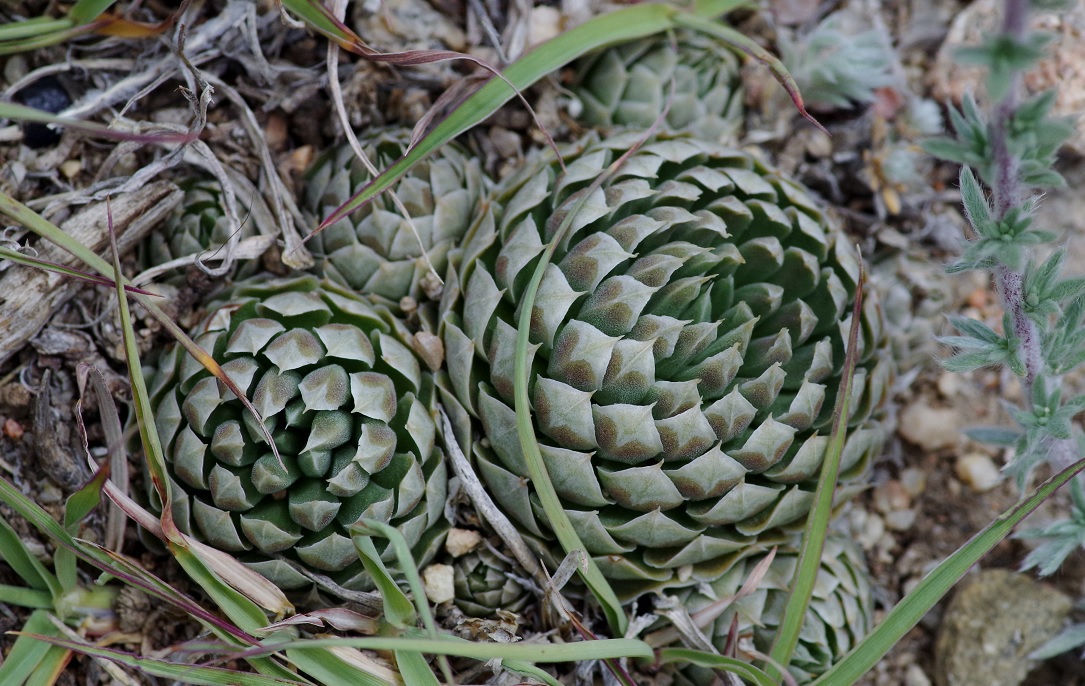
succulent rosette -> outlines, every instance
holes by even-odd
[[[490,618],[499,610],[516,613],[522,611],[533,597],[529,592],[526,580],[516,575],[514,566],[490,549],[481,548],[456,559],[453,565],[454,577],[455,603],[464,612],[472,617]]]
[[[441,311],[447,366],[446,388],[463,408],[457,436],[469,434],[464,418],[474,417],[479,434],[471,446],[478,472],[497,501],[546,558],[561,558],[529,476],[517,436],[513,400],[516,329],[525,289],[546,246],[572,212],[570,228],[546,270],[531,315],[528,391],[538,443],[550,478],[580,539],[621,596],[628,599],[648,589],[715,580],[738,560],[791,536],[809,511],[829,439],[860,268],[851,246],[802,187],[777,175],[747,153],[682,135],[664,134],[647,140],[602,187],[591,189],[592,181],[638,140],[632,133],[601,140],[591,135],[566,153],[566,173],[546,151],[497,189],[498,221],[472,232],[447,283]],[[841,500],[858,486],[886,433],[873,412],[885,399],[892,371],[877,301],[868,293],[863,305],[848,435],[841,460]]]
[[[210,314],[194,333],[195,341],[207,350],[252,401],[273,437],[280,456],[275,456],[255,420],[235,395],[178,345],[164,352],[149,388],[173,489],[173,516],[182,530],[234,554],[287,590],[312,585],[302,569],[325,575],[344,588],[358,590],[371,586],[351,540],[350,527],[364,517],[388,523],[402,532],[421,564],[431,558],[447,529],[443,514],[448,480],[435,421],[434,382],[409,345],[409,335],[386,305],[309,276],[292,279],[257,278],[239,284],[210,306]],[[384,541],[374,541],[388,562],[395,562]]]
[[[693,31],[676,31],[673,37],[662,35],[625,43],[599,51],[578,62],[576,80],[572,89],[584,107],[579,119],[590,125],[603,128],[628,127],[644,130],[653,124],[666,105],[670,104],[664,124],[674,130],[686,130],[704,139],[717,140],[732,138],[740,128],[743,116],[739,57],[729,46],[702,33]]]
[[[236,231],[241,239],[257,235],[254,222],[244,222],[240,227],[232,225],[223,206],[222,192],[217,180],[195,177],[184,181],[179,185],[184,192],[183,201],[176,207],[168,221],[159,229],[150,234],[141,246],[140,261],[143,269],[149,269],[182,257],[205,254],[223,247]],[[252,276],[258,270],[258,261],[237,262],[232,277]]]
[[[474,221],[487,212],[482,198],[489,185],[479,162],[455,144],[448,144],[412,168],[393,189],[410,216],[410,222],[400,213],[387,192],[315,235],[306,243],[317,259],[316,272],[334,282],[356,290],[396,300],[409,295],[420,301],[426,296],[425,280],[430,271],[423,252],[439,276],[444,274],[448,253],[456,246]],[[373,178],[348,145],[323,154],[307,175],[303,206],[315,225],[363,188]],[[362,143],[369,159],[381,171],[405,154],[409,140],[408,132],[385,131]]]
[[[830,536],[825,544],[810,603],[788,670],[799,684],[808,683],[825,672],[855,646],[873,626],[873,600],[869,575],[862,553],[852,543],[838,536]],[[703,631],[722,652],[734,628],[740,651],[751,646],[761,653],[768,654],[782,618],[797,566],[798,554],[796,550],[780,549],[754,592],[736,601]],[[758,555],[744,560],[718,579],[697,589],[685,589],[676,596],[692,616],[721,599],[735,596],[764,556]],[[676,684],[693,686],[712,682],[712,676],[704,668],[686,667],[677,680]]]

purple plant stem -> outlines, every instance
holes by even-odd
[[[1009,149],[1007,127],[1016,109],[1022,80],[1019,72],[1012,75],[1007,93],[994,109],[990,132],[995,175],[993,191],[994,211],[998,220],[1003,219],[1010,209],[1020,204],[1030,191],[1022,182],[1019,171],[1020,161]],[[1010,313],[1014,334],[1020,342],[1018,350],[1025,367],[1025,374],[1022,378],[1024,401],[1029,406],[1032,402],[1032,389],[1037,376],[1043,368],[1043,358],[1037,326],[1026,314],[1024,308],[1023,273],[1001,265],[995,271],[996,285],[1005,309]],[[1004,34],[1018,41],[1024,39],[1028,22],[1029,0],[1005,0],[1002,28]],[[1047,461],[1056,469],[1062,470],[1080,459],[1073,439],[1055,439],[1050,441]]]
[[[1028,191],[1021,182],[1018,158],[1009,151],[1007,126],[1018,105],[1018,93],[1021,87],[1021,73],[1014,73],[1005,96],[995,107],[990,130],[995,175],[993,193],[995,216],[1001,221],[1010,209],[1018,205],[1025,197]],[[1026,372],[1023,380],[1026,400],[1030,402],[1032,386],[1042,367],[1042,355],[1037,326],[1024,312],[1023,273],[1001,266],[996,269],[996,284],[1004,306],[1011,315],[1014,332],[1020,342],[1019,350]],[[1028,0],[1005,0],[1002,30],[1004,34],[1018,41],[1024,38],[1027,26],[1029,6]]]

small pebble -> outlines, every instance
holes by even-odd
[[[888,528],[895,531],[905,531],[911,528],[915,521],[917,514],[915,510],[899,510],[891,512],[885,516],[885,523]]]
[[[873,494],[873,504],[882,514],[907,509],[911,503],[911,498],[909,493],[898,480],[890,480],[876,487]]]
[[[532,8],[530,16],[528,39],[529,46],[538,45],[559,35],[562,31],[562,19],[561,12],[555,7],[543,5]]]
[[[924,492],[926,488],[927,476],[923,470],[913,467],[904,470],[901,474],[900,479],[900,483],[912,498],[918,496]]]
[[[17,440],[21,439],[24,433],[24,430],[20,423],[13,419],[8,418],[3,421],[3,434],[10,439]]]
[[[421,573],[425,592],[427,597],[432,603],[437,604],[454,600],[454,571],[451,566],[437,563],[429,566]]]
[[[83,166],[81,160],[71,159],[64,162],[59,165],[59,170],[66,179],[70,180],[76,177],[82,170]]]
[[[995,487],[1001,480],[1002,476],[999,469],[990,457],[981,453],[969,453],[958,458],[955,465],[955,472],[958,478],[974,491],[978,493],[987,491]]]
[[[934,451],[954,446],[960,439],[960,419],[955,409],[945,408],[931,408],[921,401],[908,406],[901,414],[899,432],[906,440],[928,451]]]
[[[908,666],[905,676],[905,686],[931,686],[932,682],[920,666],[916,664],[912,664]]]
[[[960,393],[962,385],[961,375],[947,372],[940,375],[937,381],[937,387],[940,395],[944,398],[951,399]]]
[[[457,558],[462,556],[479,546],[482,541],[482,536],[476,531],[467,529],[451,528],[446,537],[445,546],[447,551],[452,557]]]
[[[871,513],[866,519],[864,523],[863,528],[857,539],[861,547],[865,550],[869,550],[874,547],[886,532],[885,522],[879,515]]]

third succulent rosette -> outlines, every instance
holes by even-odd
[[[558,547],[530,480],[517,435],[513,402],[516,329],[525,289],[546,247],[572,211],[570,226],[544,275],[531,315],[528,391],[537,439],[549,476],[582,542],[624,600],[649,590],[714,581],[744,558],[794,538],[808,514],[827,447],[859,273],[855,251],[802,187],[777,175],[748,153],[681,135],[665,134],[650,138],[598,189],[591,183],[639,138],[625,133],[602,141],[592,135],[565,151],[565,173],[550,152],[543,152],[496,190],[497,224],[481,223],[469,234],[447,281],[441,312],[447,363],[446,398],[455,399],[461,440],[474,428],[471,450],[478,472],[493,496],[547,562],[561,561]],[[841,497],[855,491],[885,437],[876,413],[887,392],[892,371],[878,304],[869,292],[864,302],[847,442],[841,461]]]

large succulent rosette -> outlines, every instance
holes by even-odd
[[[193,334],[196,341],[215,358],[261,413],[280,453],[277,460],[256,422],[234,394],[177,345],[163,354],[149,391],[173,489],[173,515],[181,529],[223,550],[232,552],[286,590],[312,585],[301,569],[315,571],[347,589],[368,589],[370,581],[361,566],[348,529],[362,517],[392,524],[404,535],[422,564],[432,556],[443,537],[447,476],[435,421],[434,382],[408,344],[408,335],[386,306],[310,276],[296,279],[256,279],[241,283],[211,306],[209,315]],[[390,562],[393,557],[382,541],[374,541]]]
[[[488,184],[479,161],[454,144],[449,144],[412,168],[393,189],[410,216],[410,223],[402,216],[387,192],[312,237],[307,244],[317,260],[315,271],[332,281],[358,291],[397,300],[408,295],[420,300],[426,296],[425,279],[430,272],[422,252],[439,275],[443,275],[448,255],[478,217],[485,214],[486,204],[481,201]],[[373,178],[348,145],[325,153],[307,174],[303,205],[314,226],[362,189]],[[363,144],[369,160],[381,171],[405,154],[409,140],[408,132],[384,131]]]
[[[576,205],[583,200],[542,281],[531,316],[529,389],[537,439],[549,476],[581,540],[621,596],[630,598],[647,589],[716,579],[739,559],[788,537],[809,511],[828,441],[859,271],[853,249],[799,185],[780,177],[746,153],[688,137],[667,134],[650,139],[598,190],[588,186],[638,139],[630,133],[602,141],[590,136],[566,154],[567,173],[545,152],[497,190],[502,212],[494,230],[477,230],[465,244],[458,268],[448,281],[442,307],[449,390],[479,429],[472,448],[477,470],[495,498],[545,557],[561,558],[527,471],[517,436],[513,399],[516,328],[524,291],[546,245]],[[885,398],[893,365],[886,352],[879,306],[869,294],[864,303],[847,443],[841,461],[842,498],[854,488],[884,440],[884,430],[872,414]]]

